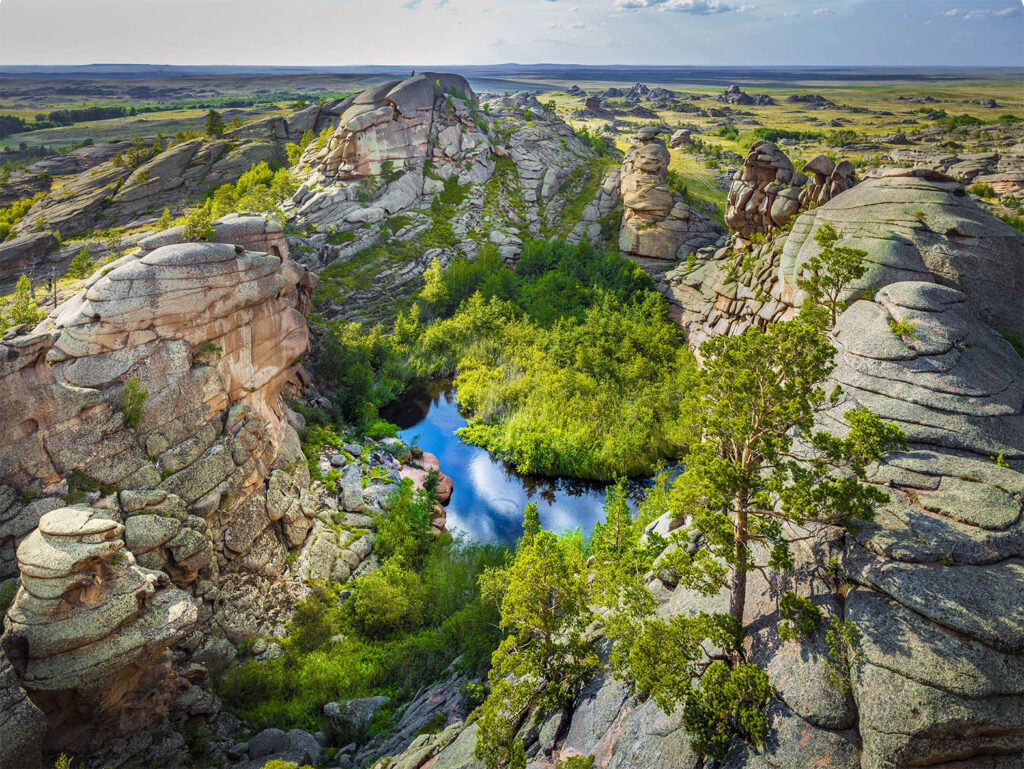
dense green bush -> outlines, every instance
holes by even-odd
[[[767,127],[758,127],[753,129],[752,134],[754,140],[761,140],[777,142],[781,139],[791,139],[797,141],[815,141],[821,139],[821,134],[817,132],[780,129]]]
[[[401,558],[390,558],[378,569],[359,580],[351,599],[353,623],[363,634],[371,638],[387,637],[397,631],[417,628],[422,624],[424,612],[424,599],[422,582],[417,574],[404,566]]]
[[[460,433],[464,439],[498,453],[525,472],[608,479],[618,474],[637,475],[652,472],[665,457],[674,456],[678,442],[679,402],[694,365],[678,328],[667,317],[663,300],[654,290],[650,278],[630,261],[583,244],[574,246],[561,241],[528,241],[514,272],[499,264],[489,276],[472,275],[479,288],[453,316],[425,327],[414,347],[413,362],[420,375],[455,374],[460,405],[474,412],[473,422]]]
[[[281,168],[275,171],[264,161],[256,163],[235,182],[222,185],[216,188],[211,195],[211,209],[214,217],[219,217],[232,212],[246,212],[271,213],[276,212],[282,201],[294,193],[297,188],[297,184],[288,168]]]
[[[341,421],[355,425],[369,432],[380,433],[380,429],[369,430],[377,421],[379,409],[394,399],[406,386],[413,375],[406,361],[407,348],[402,344],[401,325],[399,321],[398,333],[387,335],[379,325],[368,332],[358,323],[331,323],[325,336],[320,358],[314,367],[317,375],[336,387],[332,401],[334,416]]]
[[[37,201],[43,197],[46,193],[41,191],[32,197],[20,199],[14,202],[9,206],[0,209],[0,241],[14,237],[13,232],[13,228],[25,215],[28,211]]]

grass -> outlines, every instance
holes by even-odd
[[[63,126],[15,134],[0,140],[0,148],[9,147],[16,148],[22,142],[32,146],[46,145],[50,148],[73,144],[90,137],[97,143],[120,139],[129,139],[137,136],[174,135],[178,130],[202,129],[208,109],[182,109],[145,113],[140,115],[77,123],[70,126]],[[274,115],[286,115],[293,111],[287,106],[260,106],[252,108],[241,108],[225,109],[223,113],[228,123],[236,115],[241,116],[243,124]],[[0,114],[12,114],[17,111],[0,108]],[[30,117],[46,109],[32,109]]]

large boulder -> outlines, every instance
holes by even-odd
[[[1024,234],[981,210],[957,180],[927,169],[893,169],[855,186],[799,218],[782,251],[780,299],[798,305],[802,298],[795,282],[807,260],[820,251],[813,237],[821,225],[829,222],[841,236],[841,245],[866,250],[868,271],[861,281],[851,286],[848,296],[855,296],[868,286],[879,288],[896,281],[931,281],[963,291],[968,304],[996,329],[1024,335],[1024,313],[1020,312],[1020,298],[1024,290]]]

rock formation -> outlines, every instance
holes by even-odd
[[[49,720],[48,748],[90,750],[115,737],[166,719],[166,707],[158,680],[142,680],[152,664],[166,648],[183,637],[197,622],[197,607],[190,595],[172,587],[156,587],[167,576],[139,567],[121,537],[126,527],[90,508],[63,507],[41,517],[38,528],[17,548],[22,586],[9,612],[2,645],[26,691]],[[106,714],[105,727],[98,730],[96,720],[98,714]]]
[[[699,213],[671,190],[668,184],[667,173],[670,157],[664,141],[658,137],[659,129],[655,127],[644,127],[639,131],[633,144],[627,152],[623,161],[620,184],[624,213],[619,239],[619,249],[625,254],[641,259],[673,263],[685,258],[691,252],[715,242],[725,233],[722,227]]]
[[[840,317],[833,335],[837,366],[829,383],[842,386],[845,400],[818,420],[821,428],[844,434],[843,412],[864,405],[905,430],[910,446],[872,469],[869,479],[891,496],[855,533],[807,530],[796,550],[796,569],[792,574],[751,573],[746,607],[747,657],[766,668],[776,693],[769,707],[769,735],[762,750],[737,742],[720,765],[724,769],[827,766],[836,769],[889,769],[906,766],[1018,767],[1024,750],[1024,613],[1019,599],[1024,518],[1024,372],[1018,353],[983,318],[1017,327],[1000,309],[1014,306],[1007,289],[985,279],[997,263],[1005,275],[1024,276],[1024,236],[981,212],[956,181],[921,170],[902,170],[868,181],[801,215],[787,239],[754,251],[754,267],[741,267],[728,248],[668,275],[690,343],[792,315],[797,254],[806,257],[819,222],[832,221],[846,244],[868,249],[875,298],[855,301]],[[597,769],[641,766],[662,769],[697,765],[680,712],[666,716],[653,701],[632,696],[623,682],[601,674],[591,679],[570,706],[524,726],[519,734],[532,767],[552,767],[572,755],[594,755]],[[852,622],[857,632],[850,652],[850,691],[835,686],[825,666],[829,652],[823,632],[802,643],[779,639],[779,598],[787,588],[811,599],[828,619]],[[480,769],[472,756],[477,726],[454,723],[439,734],[419,740],[389,766],[429,764],[434,769]],[[654,571],[648,579],[662,617],[728,609],[727,594],[708,597],[661,580]],[[928,227],[910,227],[902,209],[920,210]],[[676,524],[669,513],[651,526],[664,535]],[[901,337],[892,329],[895,322],[913,324],[914,332]]]
[[[667,274],[663,290],[694,346],[710,336],[738,334],[750,326],[791,318],[804,297],[795,285],[803,263],[820,251],[813,235],[823,221],[833,225],[842,238],[841,244],[866,251],[868,271],[862,280],[849,286],[848,298],[857,296],[868,287],[904,280],[927,280],[960,289],[980,316],[1000,331],[1021,331],[1020,313],[1014,312],[1015,297],[1020,295],[1022,281],[1021,254],[1024,249],[1024,235],[980,210],[957,181],[925,169],[893,169],[880,178],[869,179],[798,218],[786,239],[754,248],[746,265],[728,248],[702,252],[696,265],[681,265]]]
[[[281,635],[295,605],[309,590],[297,580],[281,581],[287,552],[306,547],[319,510],[293,423],[301,423],[282,403],[282,393],[300,386],[299,358],[309,349],[305,316],[314,279],[291,259],[279,225],[262,217],[233,217],[215,223],[216,238],[235,242],[181,243],[180,228],[159,233],[85,282],[84,289],[31,331],[11,329],[1,342],[0,409],[21,417],[0,423],[0,547],[0,577],[21,576],[22,588],[11,610],[4,645],[24,688],[49,719],[48,746],[72,745],[86,753],[100,745],[83,741],[87,732],[142,760],[150,749],[170,761],[184,738],[172,730],[157,740],[148,714],[186,719],[216,715],[216,699],[195,686],[196,670],[180,669],[164,651],[197,625],[189,651],[202,651],[224,635],[235,642],[254,634]],[[2,696],[17,704],[17,689],[5,684]],[[31,717],[14,727],[31,734]]]
[[[1024,317],[1018,310],[1024,283],[1024,268],[1021,261],[1024,250],[1024,235],[981,210],[970,198],[959,181],[926,169],[891,169],[848,190],[797,221],[781,252],[780,275],[784,282],[779,295],[787,303],[798,304],[802,299],[794,284],[803,264],[818,248],[812,237],[819,223],[830,222],[843,238],[842,244],[867,251],[868,273],[854,290],[905,280],[929,280],[961,290],[974,310],[997,330],[1024,333]]]
[[[752,235],[785,225],[800,209],[801,188],[807,181],[806,175],[795,171],[789,158],[772,142],[758,141],[751,146],[743,165],[736,173],[727,198],[726,222],[738,235],[738,243],[745,244]]]
[[[686,129],[679,129],[673,133],[668,145],[670,149],[675,149],[691,143],[691,131]]]
[[[809,208],[812,204],[821,205],[845,190],[849,189],[857,183],[854,165],[845,159],[837,164],[825,155],[819,155],[804,165],[802,173],[811,178],[800,196],[800,203],[802,208]]]
[[[570,127],[528,93],[476,96],[463,77],[423,72],[407,80],[386,83],[357,95],[343,113],[337,129],[324,146],[310,145],[299,164],[307,169],[303,184],[285,208],[300,227],[315,225],[320,231],[293,242],[304,264],[321,271],[318,311],[328,319],[383,320],[397,300],[419,289],[424,271],[436,257],[442,265],[457,255],[475,255],[480,246],[490,241],[511,265],[519,255],[523,238],[554,232],[566,234],[579,222],[563,216],[579,194],[594,195],[606,165],[574,133]],[[386,243],[395,260],[376,258],[352,275],[347,264],[357,254]],[[389,218],[403,224],[393,231]],[[335,281],[336,271],[347,276]]]
[[[759,141],[752,145],[742,167],[734,176],[727,200],[726,222],[737,234],[735,245],[737,250],[746,246],[752,235],[785,226],[801,208],[822,204],[857,183],[853,165],[845,160],[837,164],[825,156],[818,156],[806,164],[803,172],[796,172],[789,158],[773,142]],[[809,181],[808,174],[813,174]]]
[[[306,130],[317,131],[334,124],[346,104],[341,98],[321,104],[314,104],[289,116],[273,116],[227,132],[220,138],[191,139],[170,144],[140,164],[117,163],[107,144],[76,151],[82,159],[73,167],[66,163],[58,172],[76,174],[36,203],[16,226],[17,236],[59,229],[63,239],[79,232],[149,220],[165,206],[178,211],[191,199],[204,196],[210,188],[236,180],[257,162],[280,163],[286,160],[285,143],[298,140]]]
[[[769,106],[775,103],[772,97],[767,94],[750,94],[743,92],[739,86],[734,84],[730,86],[720,94],[716,95],[715,99],[721,102],[733,105],[746,105]]]
[[[4,769],[38,769],[42,761],[42,742],[47,729],[47,719],[28,697],[21,685],[6,655],[0,651],[0,744],[4,749],[3,762]]]

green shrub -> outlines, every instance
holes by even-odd
[[[382,566],[359,581],[352,595],[351,602],[355,626],[368,637],[377,638],[391,635],[397,631],[417,628],[424,622],[424,599],[421,580],[417,574],[403,565],[401,559],[389,558]]]
[[[498,453],[525,472],[608,479],[617,474],[640,474],[652,471],[663,458],[676,455],[680,441],[678,401],[694,365],[678,329],[665,315],[664,300],[653,290],[650,278],[629,260],[585,244],[575,245],[556,241],[527,241],[514,272],[497,260],[486,277],[466,268],[467,284],[478,288],[453,316],[425,327],[415,344],[412,362],[417,373],[426,375],[457,374],[458,402],[474,414],[469,426],[459,433],[466,440]]]
[[[715,131],[713,135],[721,137],[731,141],[735,141],[739,139],[739,132],[735,125],[729,124],[728,123],[721,126]]]
[[[192,242],[211,241],[216,233],[212,225],[211,206],[207,203],[195,207],[186,214],[182,239],[186,242]]]
[[[124,426],[131,427],[137,425],[141,419],[144,405],[149,393],[140,388],[140,383],[137,377],[133,376],[126,384],[119,395],[119,404],[120,410],[124,416]]]
[[[85,245],[72,259],[65,274],[68,278],[83,279],[89,277],[94,271],[96,266],[91,258],[88,245]]]
[[[44,190],[29,198],[24,198],[16,201],[9,206],[0,209],[0,241],[14,237],[13,228],[26,214],[31,207],[39,200],[47,194]]]
[[[7,311],[6,323],[13,326],[23,324],[34,326],[45,317],[45,313],[39,308],[36,302],[33,287],[27,275],[21,275],[16,284],[15,292]]]
[[[968,191],[981,198],[989,199],[996,197],[996,192],[990,184],[978,182],[971,185]]]

